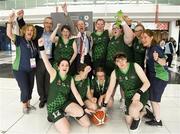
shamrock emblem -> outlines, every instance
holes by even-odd
[[[61,84],[61,80],[58,80],[57,83],[58,86],[62,85]]]

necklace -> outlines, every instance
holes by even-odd
[[[105,81],[104,79],[102,86],[98,80],[97,81],[98,89],[100,92],[100,94],[103,94],[104,91]]]

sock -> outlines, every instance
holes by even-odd
[[[136,119],[138,118],[134,119],[134,120],[139,121],[140,119],[141,118]]]
[[[156,119],[157,122],[159,122],[161,121]]]

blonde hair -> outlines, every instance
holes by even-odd
[[[154,38],[154,34],[152,30],[148,29],[147,29],[143,31],[143,34],[147,34],[149,37],[153,37],[152,42],[151,40],[151,45],[156,45],[157,43],[155,39]]]
[[[166,43],[168,41],[168,37],[169,35],[167,31],[163,31],[162,34],[162,41],[163,39]]]
[[[160,44],[161,39],[162,41],[162,36],[160,31],[153,32],[152,30],[148,29],[147,29],[144,31],[142,32],[145,33],[150,37],[154,37],[153,38],[151,42],[151,45],[156,45]]]
[[[161,44],[160,43],[162,40],[162,36],[161,31],[155,31],[153,37],[157,44]]]
[[[31,24],[26,24],[26,25],[22,27],[21,32],[21,36],[23,36],[24,37],[27,29],[30,27],[34,28],[33,29],[33,34],[32,39],[35,39],[36,37],[36,28]]]
[[[138,28],[136,27],[141,27],[143,31],[145,30],[144,26],[140,23],[136,25],[134,29]]]

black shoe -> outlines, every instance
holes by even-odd
[[[132,131],[137,131],[141,122],[141,119],[137,120],[134,120],[134,118],[131,124],[130,129]]]
[[[145,118],[150,119],[151,119],[151,120],[155,118],[153,114],[150,110],[146,108],[146,112],[147,112],[144,116]]]
[[[41,101],[39,104],[39,108],[43,108],[45,105],[45,101]]]
[[[156,120],[157,119],[152,119],[154,120],[146,121],[145,123],[152,126],[162,126],[162,122],[161,119],[158,123]]]
[[[49,122],[53,122],[53,121],[48,115],[47,119]]]

